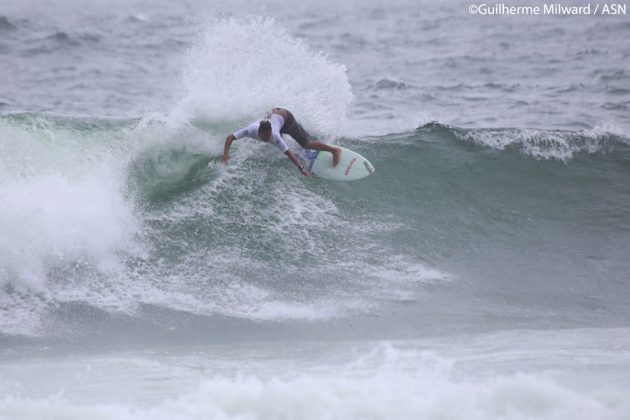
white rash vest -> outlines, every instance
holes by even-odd
[[[268,118],[271,125],[272,133],[268,142],[276,146],[284,153],[290,148],[287,145],[280,134],[280,130],[284,124],[284,118],[278,114],[274,113]],[[234,139],[239,139],[243,137],[247,137],[263,141],[258,135],[258,130],[261,122],[257,121],[233,133]]]

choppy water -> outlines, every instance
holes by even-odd
[[[379,418],[626,418],[630,413],[625,396],[628,390],[630,299],[630,160],[628,67],[630,22],[627,16],[553,17],[470,17],[465,2],[307,2],[289,7],[279,2],[241,2],[210,5],[200,1],[155,4],[139,1],[80,5],[70,1],[10,2],[0,10],[0,386],[0,418],[195,418],[364,418],[368,412]],[[227,168],[218,163],[226,134],[277,105],[288,107],[314,134],[368,156],[378,172],[354,184],[303,178],[272,148],[246,140],[239,143]]]

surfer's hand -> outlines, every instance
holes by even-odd
[[[311,175],[304,167],[300,167],[300,170],[303,175],[307,177],[311,177]]]
[[[229,154],[224,154],[222,157],[221,161],[223,164],[227,164],[227,163],[229,159]]]

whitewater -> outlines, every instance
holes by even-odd
[[[630,417],[630,259],[630,134],[628,71],[630,25],[626,16],[471,16],[465,1],[306,2],[288,7],[281,2],[106,2],[80,5],[70,0],[42,2],[9,0],[0,12],[0,324],[0,419],[193,419],[392,418],[463,419],[625,419]],[[277,106],[287,107],[308,130],[325,141],[355,150],[373,163],[377,173],[361,181],[346,183],[304,178],[274,147],[250,140],[237,140],[228,165],[219,163],[225,136]]]

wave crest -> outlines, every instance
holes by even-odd
[[[431,122],[417,128],[421,132],[440,132],[452,136],[461,141],[502,151],[507,150],[517,150],[526,155],[543,160],[553,159],[567,162],[578,153],[608,153],[620,147],[624,148],[630,144],[630,139],[618,128],[609,124],[598,126],[590,130],[575,131],[520,128],[477,128],[469,129],[453,127],[436,122]]]

